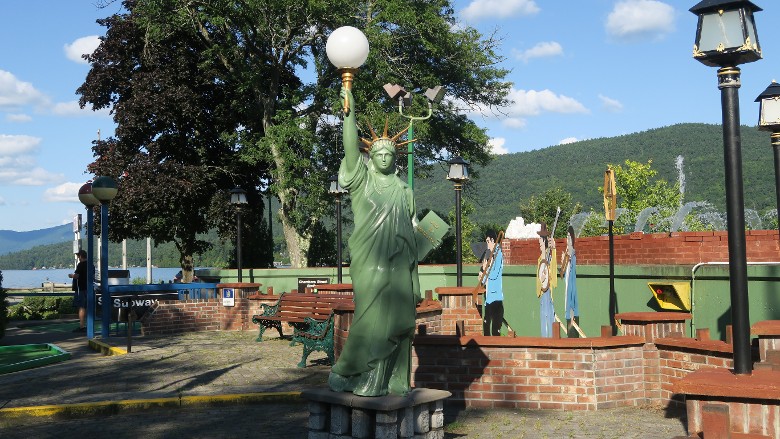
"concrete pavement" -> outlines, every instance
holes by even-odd
[[[330,369],[324,354],[316,352],[310,355],[307,369],[296,368],[301,354],[301,346],[290,347],[288,340],[273,338],[261,343],[255,342],[256,332],[203,332],[154,337],[133,337],[131,354],[106,356],[90,348],[84,335],[70,332],[77,325],[72,320],[39,326],[9,326],[0,345],[52,343],[72,353],[70,360],[38,368],[0,375],[0,428],[3,438],[51,438],[83,437],[91,434],[114,438],[157,437],[227,438],[252,437],[273,439],[306,437],[307,406],[297,395],[301,390],[324,385]],[[465,410],[445,409],[448,438],[516,438],[669,438],[685,434],[684,413],[669,413],[649,407],[588,412],[557,412],[514,410]],[[126,337],[110,337],[100,343],[120,351],[127,347]]]

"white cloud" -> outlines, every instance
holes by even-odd
[[[466,8],[461,11],[461,16],[467,20],[477,20],[490,17],[505,18],[517,15],[532,15],[537,13],[541,10],[536,4],[534,0],[473,0]]]
[[[526,119],[520,118],[514,118],[510,117],[502,120],[502,125],[503,125],[510,128],[524,128],[527,124],[527,123]]]
[[[2,197],[0,197],[0,206],[5,205],[7,204],[4,198]]]
[[[21,81],[8,71],[0,70],[0,109],[6,108],[10,109],[24,105],[37,104],[45,104],[49,101],[46,96],[34,88],[31,83]]]
[[[557,42],[552,41],[548,42],[541,42],[529,49],[522,51],[515,51],[515,54],[518,59],[527,62],[533,58],[548,57],[562,55],[563,53],[563,47]]]
[[[78,202],[78,192],[83,183],[66,182],[54,187],[45,190],[43,196],[44,201],[51,202]]]
[[[91,110],[89,106],[85,107],[84,109],[80,108],[78,101],[74,100],[72,101],[55,103],[51,108],[52,113],[59,116],[93,116],[110,117],[110,111],[107,107],[97,111]]]
[[[32,155],[38,151],[41,139],[37,137],[22,135],[8,135],[0,134],[0,184],[4,184],[28,186],[39,186],[44,184],[60,182],[65,177],[61,174],[54,174],[42,168],[36,166],[36,162]]]
[[[539,115],[544,112],[555,113],[577,113],[590,114],[589,110],[577,100],[564,95],[558,95],[547,89],[539,91],[533,90],[520,90],[512,88],[508,94],[509,106],[501,109],[499,113],[483,106],[460,101],[453,102],[453,106],[472,118],[479,115],[485,118],[499,120],[503,126],[510,128],[524,128],[527,124],[526,117]]]
[[[82,58],[82,55],[87,54],[92,54],[99,45],[100,41],[98,35],[93,35],[76,39],[73,43],[64,45],[64,51],[67,58],[75,62],[80,63],[87,64],[86,60]]]
[[[672,6],[657,0],[625,0],[617,3],[614,8],[607,17],[606,30],[610,36],[623,38],[638,39],[648,38],[653,39],[659,39],[674,31],[675,10]]]
[[[17,122],[19,123],[24,122],[28,122],[32,120],[32,117],[26,114],[7,114],[5,119],[9,122]]]
[[[55,183],[60,181],[64,178],[64,174],[54,174],[39,167],[31,169],[15,168],[6,168],[0,169],[0,184],[8,184],[24,186],[39,186],[50,183]]]
[[[600,94],[599,93],[598,97],[602,102],[602,106],[607,110],[613,112],[619,112],[623,110],[623,104],[619,101]]]
[[[24,135],[8,135],[0,134],[0,158],[8,156],[13,156],[27,154],[37,151],[39,145],[42,139],[35,137]]]
[[[493,138],[488,141],[488,146],[489,144],[492,153],[497,155],[501,155],[506,154],[510,151],[504,146],[507,139],[504,138]]]
[[[578,141],[580,140],[575,137],[568,137],[559,141],[559,145],[561,145],[573,143]]]
[[[553,92],[547,89],[539,91],[533,90],[519,90],[513,88],[510,92],[508,98],[514,103],[509,107],[508,112],[512,117],[521,116],[534,116],[539,114],[544,111],[548,112],[563,113],[589,113],[589,111],[583,104],[572,98],[562,95],[557,95]]]
[[[5,167],[15,168],[22,169],[28,169],[34,167],[36,163],[35,159],[31,156],[26,155],[16,156],[4,156],[0,155],[0,166]]]

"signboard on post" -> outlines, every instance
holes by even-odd
[[[222,288],[222,296],[223,306],[235,306],[235,292],[233,288]]]
[[[298,293],[302,293],[306,292],[306,288],[316,288],[317,285],[330,284],[330,279],[326,277],[308,277],[306,278],[298,278]]]
[[[603,186],[605,217],[607,221],[614,221],[616,212],[616,186],[614,172],[612,169],[606,169],[604,177],[604,188]]]

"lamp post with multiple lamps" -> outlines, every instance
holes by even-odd
[[[778,215],[780,216],[780,84],[774,81],[756,98],[756,102],[760,102],[758,129],[771,132],[770,140],[773,151],[774,158],[776,199]]]
[[[447,179],[454,183],[455,192],[456,240],[456,282],[458,287],[462,287],[462,239],[461,234],[462,230],[461,213],[461,194],[463,184],[469,179],[468,172],[468,163],[461,156],[456,156],[449,161],[449,171]]]
[[[414,160],[413,156],[414,146],[414,122],[429,119],[433,113],[433,104],[441,102],[446,90],[441,86],[437,86],[428,89],[423,93],[428,102],[428,108],[426,116],[412,116],[404,113],[404,107],[411,108],[413,95],[403,87],[399,85],[389,83],[384,85],[384,89],[390,98],[398,101],[398,110],[400,115],[405,118],[409,119],[408,138],[410,140],[407,146],[407,161],[408,167],[407,172],[408,184],[410,188],[414,188],[413,182],[414,178]]]
[[[698,22],[693,57],[707,66],[718,67],[718,86],[721,92],[726,198],[728,231],[730,294],[732,310],[734,371],[738,374],[750,374],[752,370],[750,336],[744,207],[738,90],[740,86],[740,70],[736,65],[761,60],[761,51],[758,40],[753,14],[762,9],[748,0],[703,0],[689,10],[698,16]]]
[[[342,215],[342,208],[341,197],[348,192],[342,188],[338,182],[338,177],[335,176],[330,178],[329,194],[333,195],[335,197],[336,209],[336,242],[337,264],[337,283],[342,283],[342,223],[341,219]]]
[[[241,209],[243,205],[247,204],[246,193],[242,188],[236,187],[230,191],[231,197],[230,203],[236,207],[237,234],[236,255],[238,278],[238,282],[242,283],[242,254],[241,213]]]
[[[94,272],[94,256],[93,252],[94,244],[94,208],[101,204],[99,200],[92,194],[92,182],[91,180],[80,187],[78,194],[79,199],[85,207],[87,211],[87,290],[86,294],[87,300],[87,315],[86,320],[87,326],[87,338],[90,339],[94,338],[94,321],[95,305],[94,282],[95,273]]]
[[[91,185],[91,190],[94,197],[100,202],[101,208],[101,233],[100,237],[101,241],[100,270],[102,318],[101,321],[101,337],[104,339],[108,338],[111,319],[112,302],[110,296],[108,276],[108,229],[109,207],[110,202],[114,199],[118,191],[117,183],[111,177],[101,176],[94,179]]]

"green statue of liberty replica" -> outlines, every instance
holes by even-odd
[[[409,142],[395,142],[406,130],[390,138],[387,134],[387,121],[382,136],[378,137],[369,124],[372,139],[360,139],[370,159],[366,162],[363,158],[356,125],[353,96],[350,90],[342,87],[341,96],[347,109],[343,123],[344,156],[339,169],[339,184],[349,191],[356,229],[349,240],[351,259],[350,272],[354,288],[355,312],[345,345],[329,376],[328,385],[333,391],[347,391],[359,396],[405,395],[410,392],[411,346],[415,328],[416,306],[420,298],[418,272],[418,254],[414,230],[416,216],[413,192],[397,175],[396,165],[397,147]]]

